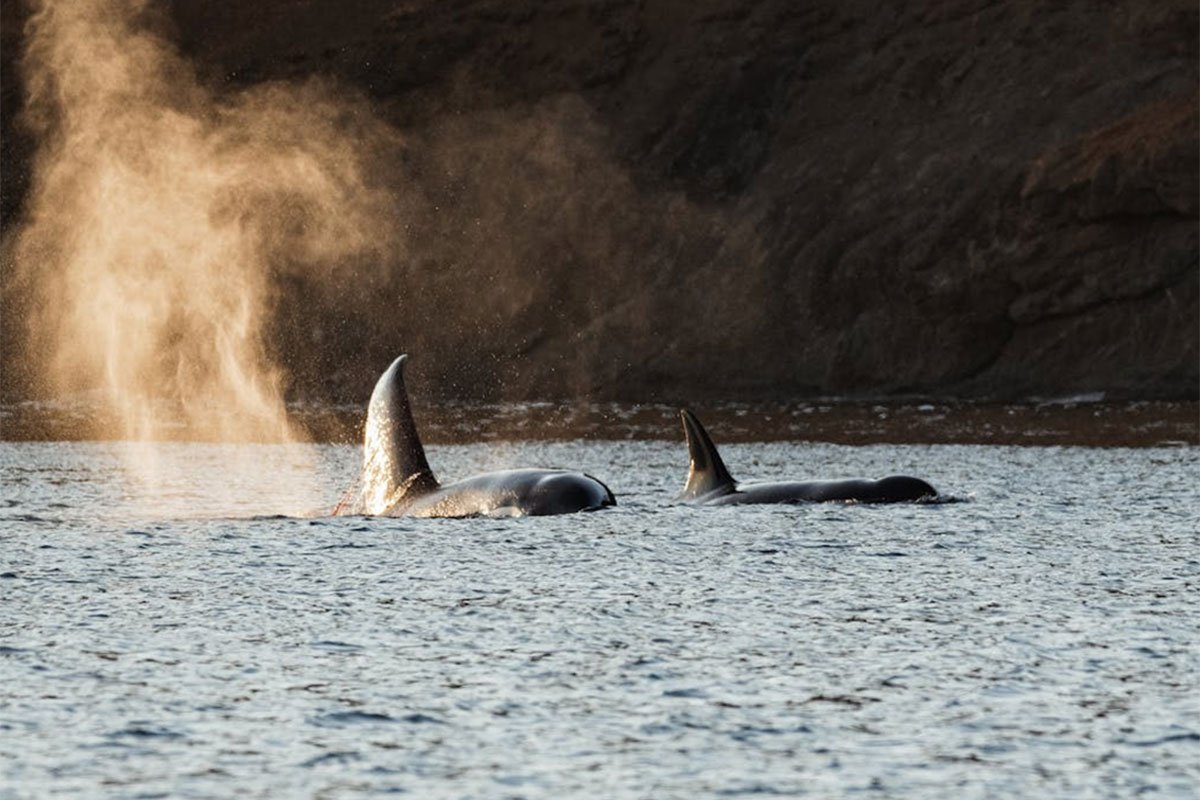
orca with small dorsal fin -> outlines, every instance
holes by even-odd
[[[400,355],[380,377],[369,401],[365,433],[361,499],[354,512],[372,515],[434,517],[551,515],[598,509],[616,504],[612,492],[599,480],[580,472],[555,469],[517,469],[485,473],[442,486],[430,468],[416,428],[403,379],[403,368],[408,355]]]
[[[681,499],[703,504],[760,504],[840,501],[844,502],[877,503],[908,502],[937,499],[937,491],[925,481],[910,476],[892,476],[877,480],[856,479],[828,481],[795,481],[740,484],[732,478],[707,432],[694,414],[685,409],[680,412],[689,451],[690,463],[688,477]]]

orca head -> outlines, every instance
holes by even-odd
[[[927,482],[921,479],[909,476],[897,475],[878,480],[876,484],[881,495],[889,501],[929,501],[936,500],[939,496],[937,490]]]
[[[415,426],[403,378],[403,368],[408,355],[400,355],[377,381],[369,402],[364,439],[364,455],[362,475],[362,495],[364,512],[372,515],[385,513],[405,499],[422,495],[438,488],[438,483],[429,466]]]
[[[680,499],[693,499],[716,492],[726,493],[735,489],[735,483],[725,466],[716,448],[703,426],[693,413],[683,408],[680,412],[688,447],[690,462],[686,485]]]

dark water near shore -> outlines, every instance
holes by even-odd
[[[694,408],[718,441],[816,441],[846,444],[988,444],[1126,446],[1200,445],[1200,403],[1193,401],[1108,401],[1093,396],[1018,403],[816,400],[781,403],[726,403]],[[598,439],[602,440],[653,439],[680,440],[679,405],[598,403],[457,403],[417,406],[415,414],[425,442],[466,443],[485,441]],[[37,441],[106,438],[104,431],[120,431],[119,420],[107,414],[94,398],[82,397],[67,401],[29,402],[0,406],[0,439]],[[292,426],[313,442],[361,443],[364,405],[299,405],[288,408]],[[176,412],[158,408],[157,439],[172,441],[204,440],[204,432],[191,430]]]
[[[517,464],[579,467],[608,481],[620,500],[615,510],[556,518],[439,520],[329,518],[326,514],[354,474],[359,450],[351,446],[2,442],[0,451],[0,797],[348,797],[397,792],[415,797],[664,798],[762,796],[975,797],[1193,797],[1200,780],[1200,533],[1200,451],[1193,447],[1124,448],[746,443],[721,448],[738,478],[824,478],[914,473],[960,501],[939,505],[694,508],[671,503],[683,480],[687,456],[680,441],[576,441],[433,445],[429,459],[445,478]]]

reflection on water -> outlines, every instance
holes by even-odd
[[[1195,599],[1200,583],[1200,542],[1195,527],[1200,449],[728,443],[721,450],[732,472],[748,478],[828,478],[901,472],[919,475],[962,502],[941,505],[693,507],[673,503],[687,471],[683,441],[569,441],[432,445],[429,462],[445,478],[520,464],[576,467],[606,479],[621,505],[598,513],[546,518],[430,520],[271,516],[330,508],[357,467],[361,451],[352,445],[140,444],[133,460],[124,443],[5,442],[0,451],[0,796],[322,796],[691,798],[740,795],[1049,797],[1189,797],[1200,780]]]

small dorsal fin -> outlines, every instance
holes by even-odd
[[[384,514],[407,496],[418,496],[437,489],[439,485],[429,466],[413,419],[403,378],[403,368],[408,355],[400,355],[376,382],[369,404],[364,439],[364,456],[362,478],[362,494],[365,512],[369,514]]]
[[[690,465],[686,485],[682,496],[688,500],[723,489],[732,490],[735,484],[705,429],[695,415],[687,409],[682,409],[680,413],[689,450]]]

